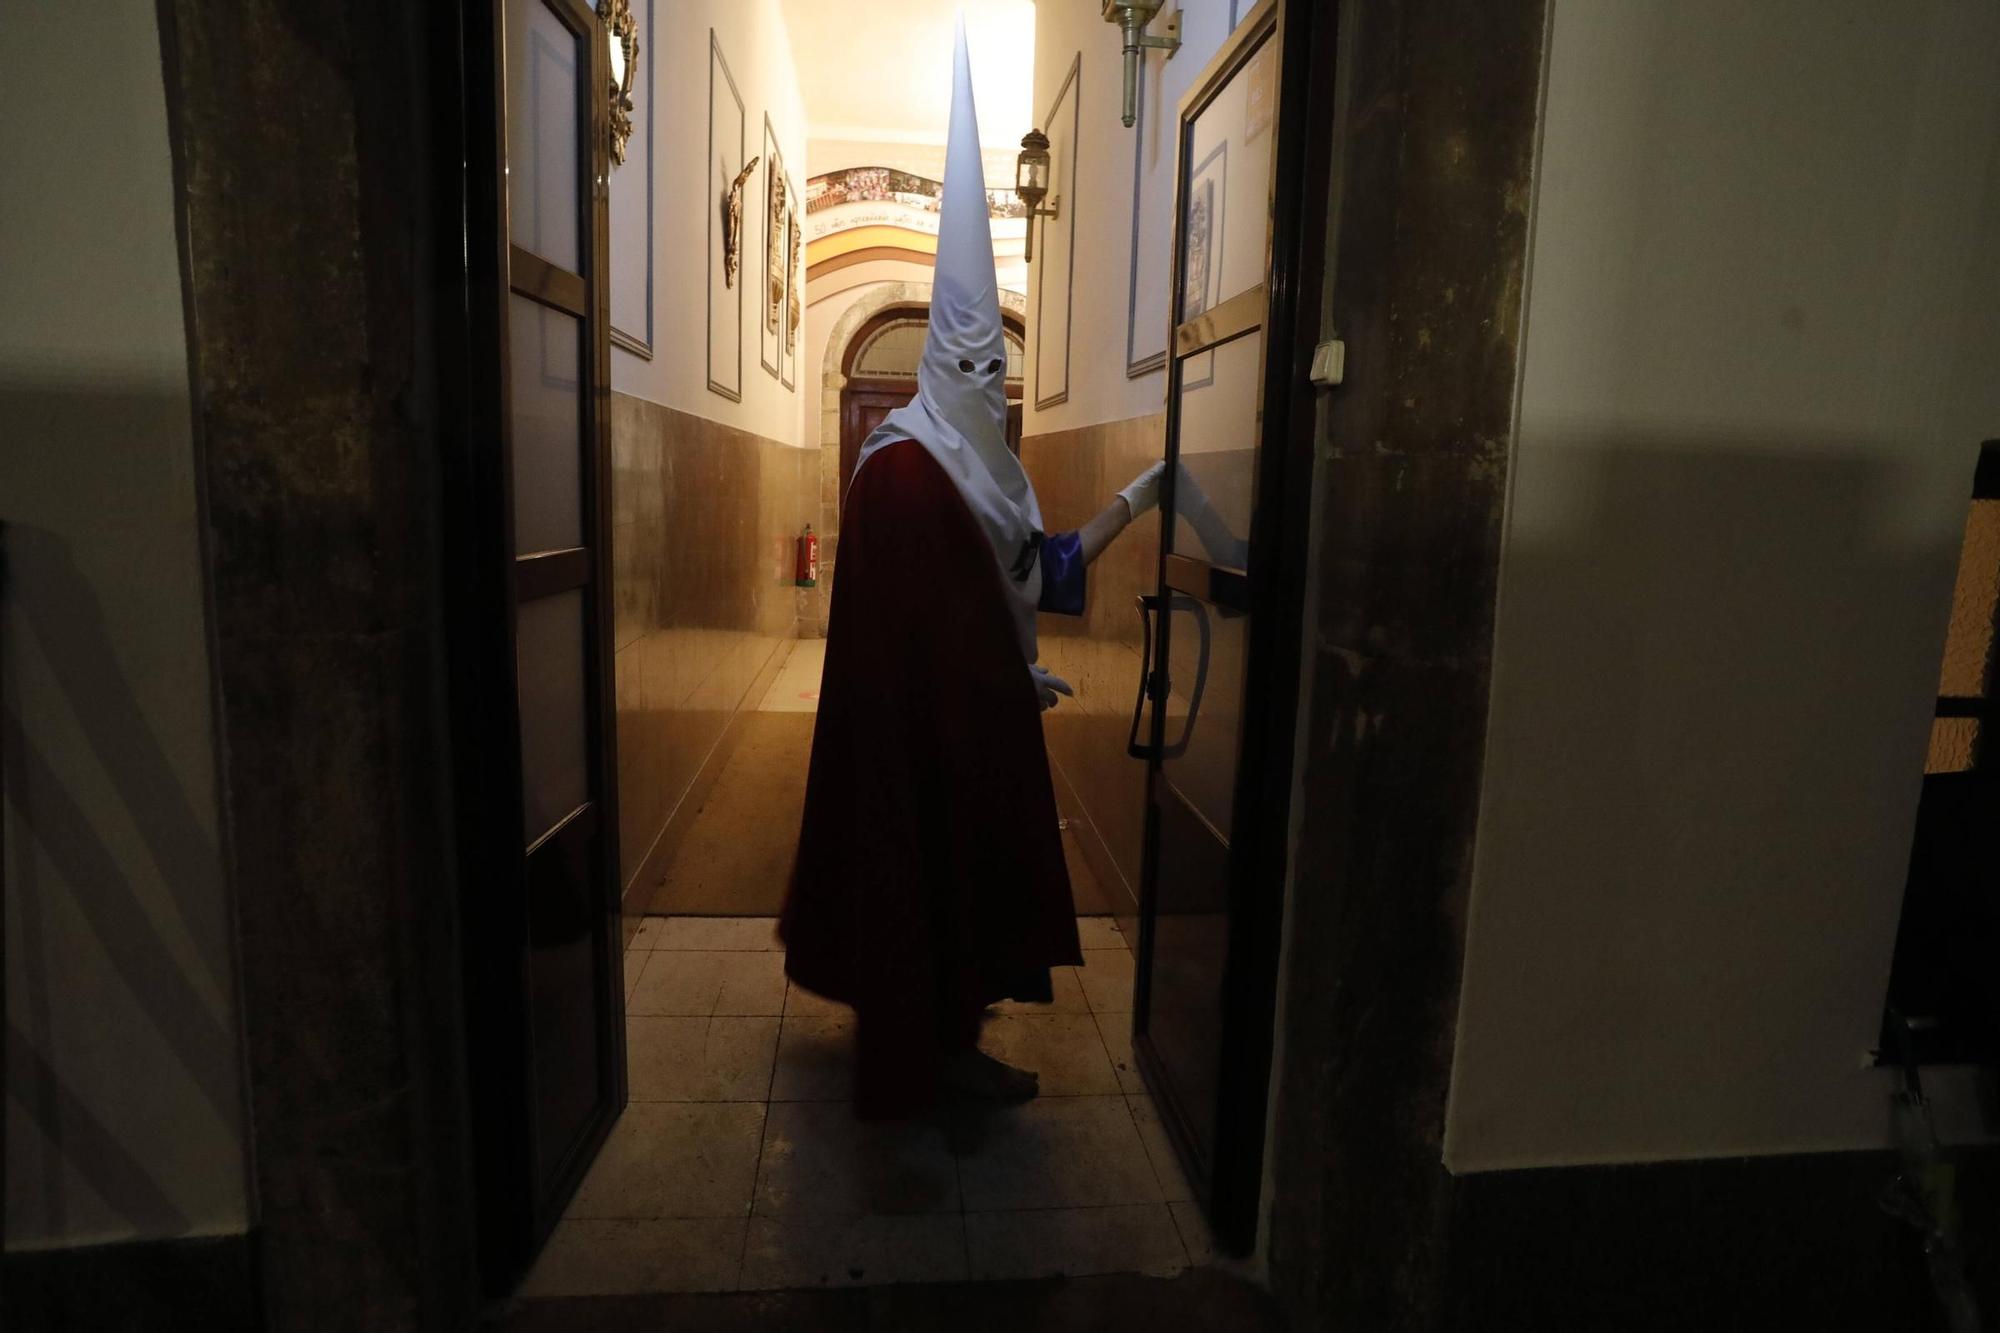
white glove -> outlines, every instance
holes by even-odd
[[[1135,519],[1159,504],[1161,480],[1166,466],[1162,460],[1148,468],[1117,494],[1126,501],[1131,516]]]
[[[1056,706],[1059,696],[1075,697],[1073,689],[1066,681],[1039,665],[1030,665],[1030,672],[1041,701],[1041,708],[1046,711]]]

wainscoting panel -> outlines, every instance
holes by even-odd
[[[628,916],[644,912],[667,857],[669,825],[741,705],[797,632],[798,598],[794,583],[794,539],[819,513],[819,450],[793,447],[652,402],[617,393],[612,394],[615,639],[622,876]]]
[[[1082,849],[1122,915],[1136,909],[1144,813],[1144,766],[1125,751],[1141,674],[1142,629],[1135,603],[1139,594],[1155,589],[1160,523],[1156,513],[1145,516],[1125,531],[1091,569],[1086,614],[1080,618],[1046,615],[1039,620],[1042,662],[1074,686],[1077,694],[1044,716],[1062,814],[1083,824],[1077,831]],[[1101,509],[1115,492],[1161,456],[1164,415],[1156,414],[1025,438],[1021,454],[1036,487],[1048,531],[1075,529]]]

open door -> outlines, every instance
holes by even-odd
[[[452,587],[454,711],[470,1069],[483,1278],[490,1292],[509,1288],[561,1214],[626,1100],[616,834],[609,541],[606,42],[596,16],[579,0],[499,0],[465,10],[467,109],[468,435],[459,509],[464,550],[452,553],[462,586]]]
[[[1132,749],[1149,767],[1134,1031],[1137,1059],[1222,1245],[1240,1254],[1255,1245],[1291,783],[1313,413],[1307,374],[1317,336],[1329,127],[1317,96],[1308,112],[1308,81],[1331,82],[1331,13],[1267,0],[1250,13],[1183,99],[1178,118],[1179,152],[1160,563],[1157,592],[1140,603],[1147,629],[1147,674],[1134,721]]]

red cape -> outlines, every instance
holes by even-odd
[[[854,1006],[858,1016],[857,1104],[865,1115],[904,1114],[935,1097],[940,1049],[976,1035],[980,1011],[999,998],[1047,998],[1046,968],[1081,963],[1074,907],[1061,844],[1036,690],[1023,663],[994,554],[952,482],[920,444],[908,440],[882,448],[857,470],[843,513],[824,672],[797,861],[780,924],[789,976],[811,992]]]

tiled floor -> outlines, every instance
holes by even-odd
[[[1167,1274],[1210,1261],[1207,1231],[1130,1056],[1129,1020],[1132,956],[1108,918],[1080,919],[1086,965],[1057,971],[1053,1005],[997,1005],[981,1041],[987,1051],[1040,1072],[1043,1096],[1017,1108],[958,1104],[919,1121],[865,1124],[850,1109],[852,1013],[789,986],[770,918],[649,918],[626,956],[631,1103],[521,1292],[527,1296],[770,1289],[1132,1272]]]

